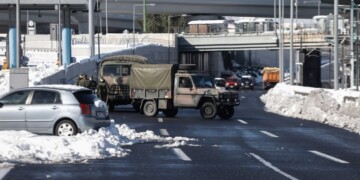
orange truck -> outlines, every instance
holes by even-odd
[[[265,67],[262,71],[263,78],[262,76],[263,82],[263,87],[264,89],[268,89],[275,86],[279,81],[280,79],[280,69],[276,67]]]

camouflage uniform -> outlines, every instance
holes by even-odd
[[[88,79],[86,73],[81,80],[79,82],[79,86],[84,86],[82,87],[90,88],[90,80]]]
[[[96,91],[97,96],[102,100],[106,102],[107,97],[108,87],[107,83],[102,79],[101,79],[97,86]]]

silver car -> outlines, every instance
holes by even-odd
[[[110,125],[110,119],[106,103],[102,101],[89,89],[72,85],[41,85],[43,86],[38,86],[19,89],[14,90],[0,97],[0,130],[24,130],[35,133],[44,134],[53,134],[63,136],[70,136],[91,129],[98,129],[98,128]]]

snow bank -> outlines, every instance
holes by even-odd
[[[129,128],[126,124],[121,125],[112,123],[110,127],[106,128],[102,128],[97,131],[93,130],[90,130],[78,135],[69,137],[50,136],[38,135],[30,133],[26,131],[0,131],[0,163],[0,167],[11,166],[11,163],[85,163],[90,159],[101,159],[113,157],[123,157],[129,154],[132,151],[123,147],[139,143],[159,143],[163,146],[156,145],[153,147],[170,147],[187,145],[187,141],[197,141],[194,139],[183,137],[163,137],[155,135],[153,131],[137,132],[133,129]]]
[[[280,83],[273,88],[269,90],[267,94],[261,96],[260,98],[265,104],[265,110],[271,112],[286,116],[304,119],[311,120],[338,127],[360,134],[360,113],[359,109],[360,99],[360,92],[358,92],[347,90],[335,90],[314,88],[297,86],[291,86],[283,83]]]

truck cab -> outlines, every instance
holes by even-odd
[[[139,104],[134,104],[129,94],[129,81],[131,70],[131,66],[134,64],[145,64],[148,62],[147,58],[141,56],[135,55],[118,55],[116,56],[112,56],[104,58],[100,63],[98,69],[98,79],[104,79],[107,85],[107,102],[110,111],[113,111],[116,105],[123,105],[132,104],[135,110],[139,110]]]
[[[232,117],[234,113],[234,107],[240,104],[238,93],[233,91],[221,90],[216,89],[214,83],[213,79],[210,75],[202,73],[195,73],[184,71],[179,70],[175,75],[174,94],[174,106],[184,108],[193,108],[200,109],[201,116],[206,119],[211,119],[217,116],[223,119],[228,119]]]

